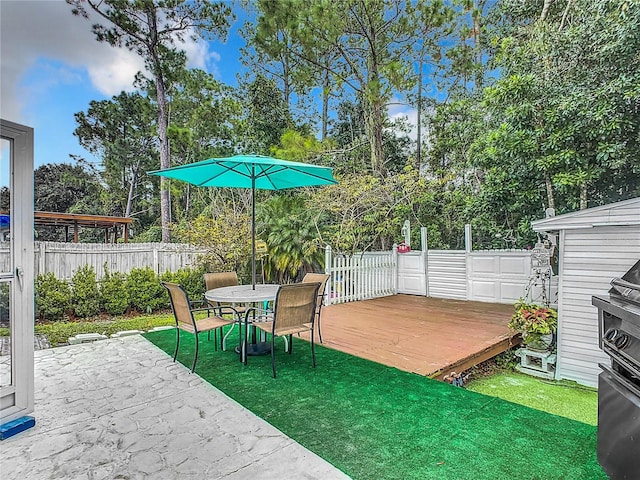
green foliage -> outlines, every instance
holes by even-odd
[[[102,196],[104,190],[97,172],[91,165],[79,159],[75,164],[55,163],[41,165],[34,172],[34,198],[36,211],[65,212],[91,214],[104,214]],[[66,241],[64,228],[36,225],[36,239],[42,241]],[[94,240],[97,234],[104,236],[102,229],[97,232],[92,229],[81,229],[80,234],[80,241]]]
[[[93,266],[85,265],[74,272],[71,279],[72,285],[71,305],[75,315],[79,317],[88,317],[96,315],[100,310],[100,298],[98,286],[96,279],[96,274]]]
[[[49,273],[38,275],[35,280],[35,300],[36,310],[38,317],[44,320],[55,321],[61,320],[69,311],[71,307],[71,288],[67,282],[57,279],[54,274],[49,272]]]
[[[535,304],[527,304],[524,300],[520,299],[515,305],[515,311],[508,325],[508,327],[525,335],[532,333],[546,335],[551,334],[556,332],[558,324],[558,315],[555,309],[545,307]]]
[[[202,299],[205,291],[204,274],[207,270],[203,266],[193,268],[189,267],[184,267],[175,272],[166,272],[160,276],[161,280],[180,284],[186,291],[191,301]]]
[[[323,263],[324,255],[324,249],[320,242],[314,223],[309,221],[309,209],[301,192],[292,192],[273,196],[266,202],[262,204],[258,215],[260,236],[266,240],[269,255],[265,262],[266,276],[277,283],[287,283],[299,279],[304,273],[315,270]]]
[[[133,308],[142,313],[150,313],[156,310],[168,307],[169,301],[165,290],[160,283],[160,281],[153,270],[148,266],[143,268],[133,268],[130,272],[125,283],[127,289],[129,293],[130,305]]]
[[[10,310],[10,284],[6,282],[2,282],[0,285],[0,325],[5,325],[9,323],[10,315],[9,308]]]
[[[177,224],[173,225],[174,236],[180,241],[186,242],[206,249],[207,253],[200,257],[200,261],[208,271],[242,270],[251,255],[250,232],[250,219],[243,204],[239,213],[230,202],[222,205],[215,215],[200,215],[191,221],[184,220]]]
[[[131,318],[115,318],[109,321],[83,322],[62,322],[39,324],[35,324],[35,333],[46,335],[51,344],[54,346],[67,343],[69,337],[85,333],[95,333],[109,335],[122,331],[133,330],[147,331],[155,327],[176,325],[172,314],[164,314],[162,315],[143,315]]]
[[[103,196],[109,214],[119,216],[128,216],[135,211],[144,211],[148,209],[150,199],[143,193],[152,188],[153,178],[142,174],[155,168],[157,160],[156,144],[153,140],[155,125],[153,108],[148,97],[136,92],[130,93],[123,92],[109,100],[91,101],[87,111],[76,113],[75,118],[78,125],[74,132],[82,146],[95,155],[101,156],[104,168],[101,172],[102,179],[107,186]],[[143,215],[141,225],[146,227],[151,219]]]
[[[105,262],[104,271],[104,276],[100,284],[100,296],[104,310],[111,315],[119,315],[124,313],[127,309],[129,305],[129,292],[126,283],[127,276],[123,273],[119,272],[110,272]]]

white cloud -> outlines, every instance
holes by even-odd
[[[411,129],[408,136],[413,140],[417,140],[417,110],[398,99],[399,98],[393,97],[387,106],[388,115],[391,122],[398,119],[404,119],[408,125],[410,125]]]
[[[135,56],[132,52],[120,49],[112,49],[113,53],[107,63],[95,62],[87,63],[86,67],[90,78],[97,90],[107,96],[113,96],[119,94],[122,90],[129,91],[134,90],[133,81],[137,72],[144,70],[144,63],[139,57]]]
[[[107,44],[97,42],[90,26],[97,20],[90,15],[89,20],[72,15],[70,6],[63,0],[0,0],[0,55],[2,59],[0,71],[1,117],[22,122],[24,104],[28,99],[21,85],[25,74],[41,59],[57,62],[70,67],[66,72],[75,72],[75,75],[59,78],[55,81],[72,83],[82,81],[79,71],[85,69],[95,89],[105,96],[113,96],[124,90],[132,90],[135,73],[145,68],[142,60],[135,54],[124,48],[114,48]],[[187,53],[189,65],[208,70],[215,70],[215,63],[221,59],[217,53],[208,51],[208,44],[202,40],[194,41],[189,39],[183,44],[179,44]]]

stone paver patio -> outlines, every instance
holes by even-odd
[[[276,479],[348,479],[345,474],[256,416],[172,359],[143,338],[138,335],[86,344],[35,351],[35,427],[0,443],[0,476],[3,480],[76,479]]]

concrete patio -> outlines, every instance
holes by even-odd
[[[347,479],[346,475],[187,370],[143,338],[139,335],[93,343],[35,351],[35,427],[0,443],[0,476],[3,480],[20,479],[133,479],[144,478],[163,479],[270,479],[274,478]]]

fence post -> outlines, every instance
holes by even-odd
[[[39,275],[44,274],[46,273],[45,268],[46,270],[46,247],[45,242],[38,242],[39,254],[38,271],[36,272],[36,276]]]
[[[472,244],[472,233],[470,224],[465,224],[465,269],[467,282],[466,291],[466,299],[470,301],[473,297],[473,285],[471,279],[471,274],[470,269],[471,258],[470,258],[473,247]]]
[[[156,274],[156,275],[160,275],[160,271],[159,256],[158,248],[154,246],[153,251],[153,263],[154,267],[153,267]]]
[[[398,277],[399,273],[398,262],[398,245],[394,242],[392,249],[392,292],[394,295],[398,293]]]
[[[465,224],[465,249],[466,253],[471,253],[472,249],[472,236],[471,225],[469,224]]]
[[[424,277],[425,283],[425,289],[424,287],[425,296],[429,296],[428,266],[428,248],[427,227],[421,227],[421,257]]]
[[[332,250],[330,245],[325,246],[325,274],[329,275],[325,288],[325,296],[323,300],[325,306],[326,305],[331,304],[332,294]]]

